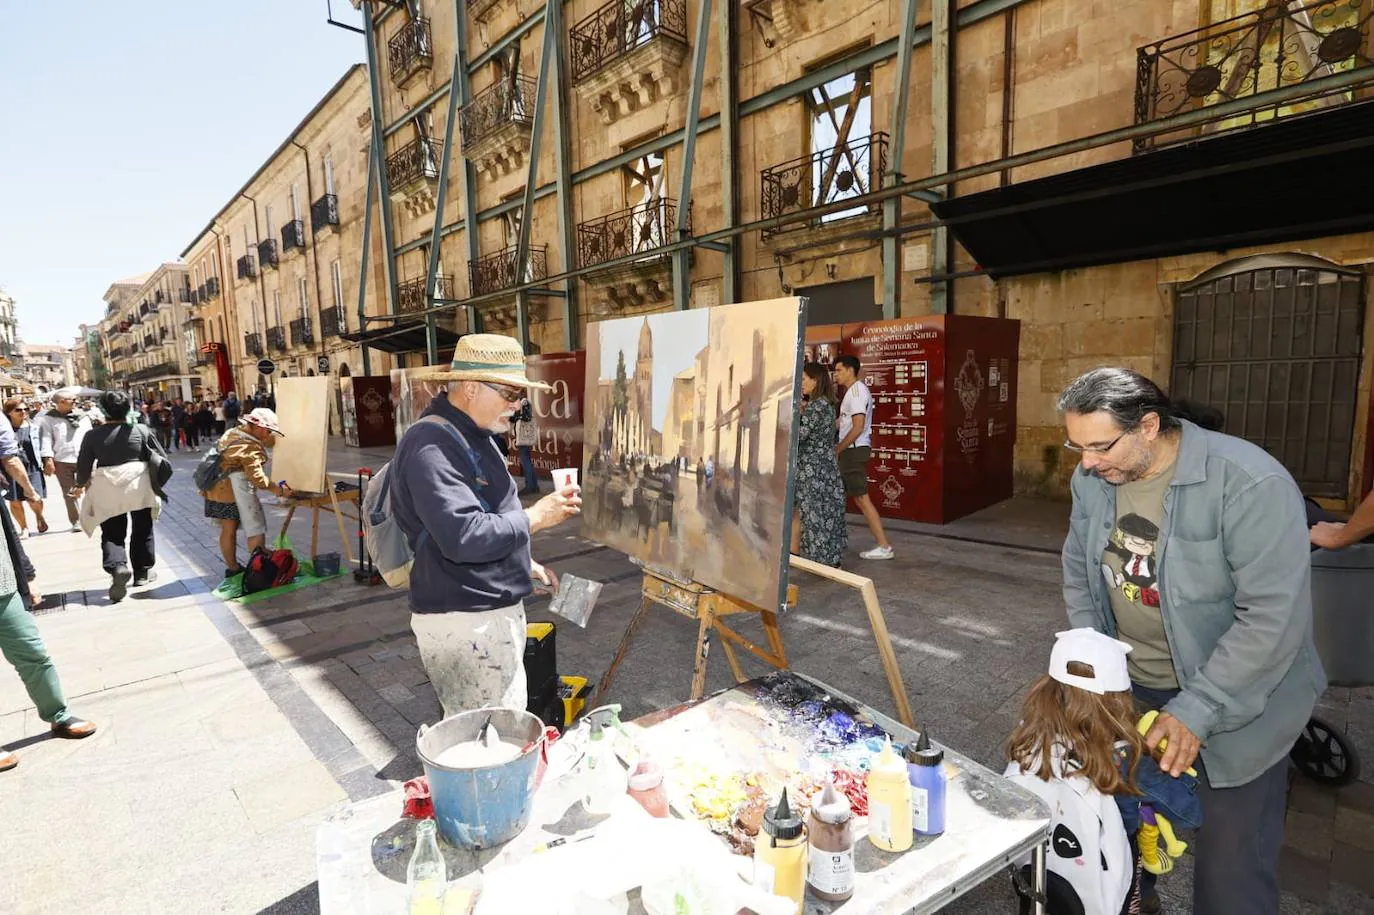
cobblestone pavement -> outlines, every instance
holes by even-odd
[[[416,655],[403,593],[339,579],[241,607],[203,596],[222,574],[215,529],[203,517],[189,478],[194,455],[176,456],[170,504],[157,528],[165,554],[175,559],[180,584],[200,596],[194,605],[257,683],[340,793],[354,800],[385,791],[421,771],[412,751],[417,724],[437,718],[440,708]],[[1013,726],[1025,691],[1044,669],[1054,632],[1064,627],[1057,550],[1067,516],[1064,505],[1017,500],[943,528],[892,524],[897,561],[861,565],[875,579],[916,716],[939,739],[1000,771],[1002,743]],[[1293,784],[1283,865],[1284,913],[1374,912],[1374,781],[1364,780],[1336,791],[1298,779]],[[792,666],[891,714],[895,712],[858,597],[841,587],[800,575],[801,600],[782,622]],[[622,555],[582,539],[572,523],[536,537],[534,556],[554,568],[607,583],[587,630],[561,623],[557,634],[560,672],[599,679],[638,603],[639,571]],[[683,700],[689,691],[696,625],[667,611],[651,613],[618,675],[610,700],[623,703],[627,718]],[[1366,760],[1374,760],[1374,689],[1331,689],[1319,713],[1345,732]],[[1014,910],[1006,883],[998,877],[948,908],[948,912],[981,913]],[[1191,857],[1161,885],[1168,912],[1189,911]],[[388,453],[347,450],[335,438],[330,447],[331,470],[382,465]],[[104,612],[97,586],[82,578],[64,597],[80,613]],[[327,516],[320,524],[320,551],[340,549],[338,530]],[[718,656],[711,661],[708,689],[730,685],[728,668]],[[309,518],[296,517],[289,532],[298,549],[308,547]],[[871,545],[862,524],[851,528],[851,553]],[[269,506],[269,533],[275,534],[286,509]],[[551,619],[537,599],[528,606],[531,621]],[[44,573],[48,592],[69,587]],[[763,637],[745,622],[740,628],[747,638]],[[78,617],[54,612],[47,621]]]

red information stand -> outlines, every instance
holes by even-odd
[[[830,364],[841,354],[855,354],[862,362],[861,373],[875,399],[869,495],[882,516],[929,523],[946,523],[1010,497],[1015,436],[1019,321],[954,314],[813,327],[807,330],[807,358]]]

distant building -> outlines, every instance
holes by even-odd
[[[38,393],[45,393],[74,383],[71,349],[57,344],[23,344],[22,349],[27,377]]]
[[[23,369],[23,358],[20,346],[22,342],[18,333],[15,299],[0,289],[0,368],[10,374],[18,374]]]

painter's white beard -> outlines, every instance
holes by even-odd
[[[511,425],[511,418],[513,415],[513,411],[500,415],[489,428],[494,434],[504,434],[510,431]]]

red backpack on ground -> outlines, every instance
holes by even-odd
[[[242,586],[244,595],[283,586],[294,580],[299,570],[299,564],[291,550],[281,549],[270,552],[260,547],[251,556],[243,576]]]

